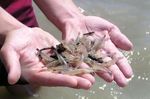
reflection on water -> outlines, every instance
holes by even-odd
[[[24,99],[80,99],[149,99],[150,97],[150,93],[149,95],[150,89],[150,44],[149,46],[150,38],[150,2],[149,0],[145,0],[144,2],[140,0],[90,0],[76,0],[76,4],[83,8],[86,12],[85,13],[89,15],[95,15],[100,16],[108,20],[117,25],[121,29],[124,34],[128,36],[133,43],[134,45],[134,50],[131,52],[125,52],[124,54],[128,59],[131,64],[132,67],[134,72],[134,75],[132,79],[127,87],[123,88],[118,87],[115,83],[110,83],[112,84],[107,83],[101,79],[97,78],[96,82],[91,89],[87,91],[83,90],[79,90],[67,88],[63,88],[57,87],[58,88],[48,87],[42,87],[42,89],[38,92],[39,96],[40,97],[29,97]],[[50,24],[48,22],[41,14],[42,13],[37,13],[37,14],[39,21],[41,27],[46,30],[51,32],[56,37],[60,39],[60,34],[58,33],[59,31]],[[12,98],[12,95],[8,94],[6,90],[4,88],[0,88],[0,98],[3,99],[8,99]],[[13,99],[17,99],[18,98],[16,97]],[[19,98],[18,99],[23,99],[21,98],[23,97]],[[38,11],[40,10],[35,10]]]

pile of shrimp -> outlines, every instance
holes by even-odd
[[[37,54],[41,61],[43,62],[45,68],[46,67],[48,69],[45,69],[54,73],[66,74],[71,75],[79,75],[87,73],[106,72],[110,74],[111,76],[111,72],[109,69],[110,66],[115,64],[118,59],[116,59],[109,55],[110,54],[103,53],[103,48],[105,45],[105,43],[108,39],[106,35],[102,36],[104,37],[97,36],[94,32],[90,32],[82,35],[78,35],[77,39],[76,40],[72,40],[69,42],[61,41],[61,43],[55,46],[56,47],[52,46],[40,49],[37,49]],[[88,65],[90,67],[84,68],[83,67],[82,69],[81,64],[84,63]],[[94,39],[90,39],[93,38],[94,36]]]

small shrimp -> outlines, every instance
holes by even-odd
[[[64,72],[63,73],[63,74],[72,75],[79,75],[83,74],[90,73],[94,72],[94,70],[90,68],[86,68],[82,69],[75,69]]]
[[[87,73],[103,72],[108,73],[111,75],[112,73],[109,69],[110,66],[115,64],[116,63],[118,59],[117,59],[112,56],[109,57],[109,55],[104,53],[103,51],[103,47],[106,40],[108,40],[107,38],[107,34],[102,37],[98,36],[93,32],[89,32],[89,33],[81,35],[82,34],[79,34],[76,40],[73,40],[69,42],[62,41],[60,44],[56,45],[56,47],[51,47],[40,49],[42,50],[37,49],[38,53],[38,56],[42,58],[45,62],[45,64],[44,64],[48,69],[50,71],[54,73],[58,73],[72,75],[79,75]],[[84,63],[83,62],[90,66],[88,67],[90,68],[80,68],[80,63]],[[43,50],[47,50],[51,52],[52,52],[52,54],[48,54],[45,52],[43,52]],[[107,59],[110,58],[110,60]]]
[[[54,58],[51,57],[47,54],[41,51],[44,49],[41,50],[37,48],[37,52],[38,50],[37,54],[40,59],[43,60],[44,63],[48,63],[54,61]]]

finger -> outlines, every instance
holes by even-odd
[[[98,27],[95,29],[98,31],[108,31],[111,39],[116,46],[124,50],[131,50],[133,46],[131,42],[129,40],[125,35],[121,33],[117,26],[116,26],[110,22],[102,18],[97,17],[93,17],[89,16],[87,17],[86,17],[89,22],[90,22],[88,19],[88,18],[92,20],[92,22],[88,25],[93,26],[95,26],[95,22],[96,23],[98,24],[96,25],[101,27]]]
[[[73,87],[77,86],[77,80],[72,77],[68,75],[65,75],[52,73],[48,71],[44,71],[42,72],[38,72],[33,74],[33,72],[30,77],[30,79],[28,76],[27,81],[31,82],[29,83],[34,83],[38,85],[47,86],[60,86]]]
[[[122,33],[121,32],[116,26],[112,26],[110,29],[109,34],[112,41],[117,47],[122,49],[125,50],[131,50],[133,47],[133,45],[129,39]]]
[[[41,73],[37,73],[33,75],[32,76],[30,79],[28,79],[29,82],[44,86],[63,86],[67,87],[76,88],[88,89],[91,85],[91,83],[87,80],[83,78],[75,76],[72,76],[60,74],[56,74],[49,72],[39,72]]]
[[[127,83],[126,78],[117,66],[118,65],[113,65],[112,63],[112,66],[111,66],[107,69],[111,71],[111,75],[110,72],[106,72],[102,71],[97,72],[98,75],[106,81],[108,82],[112,82],[113,80],[121,87],[123,87],[127,85]],[[101,53],[105,54],[107,53],[102,50],[100,54],[103,54]]]
[[[87,89],[91,88],[92,84],[90,81],[81,77],[75,76],[73,76],[78,82],[77,86],[76,86],[72,88],[81,89],[86,89],[87,91]]]
[[[2,61],[4,62],[4,66],[5,65],[8,72],[8,80],[9,84],[15,84],[19,79],[21,75],[21,72],[19,60],[19,56],[16,52],[15,50],[8,46],[6,46],[4,45],[1,49],[1,53],[0,53]]]
[[[118,86],[122,87],[126,86],[128,82],[127,81],[126,77],[124,75],[120,70],[117,65],[113,65],[110,67],[110,71],[111,69],[113,76],[114,74],[114,80],[117,84]]]
[[[112,82],[114,77],[112,77],[114,76],[109,74],[109,73],[98,71],[100,72],[96,72],[97,75],[104,79],[104,80],[108,82]],[[83,74],[82,77],[89,80],[91,83],[92,84],[95,82],[95,78],[90,74]],[[83,63],[79,65],[82,67],[80,68],[89,68],[89,66],[87,64]]]
[[[108,82],[112,82],[114,79],[114,75],[111,73],[110,75],[109,69],[110,68],[105,68],[108,69],[108,72],[107,69],[106,71],[104,66],[104,69],[104,70],[96,72],[97,75],[102,78],[106,81]],[[107,55],[105,51],[101,49],[102,50],[97,51],[97,55],[98,54],[103,57],[105,57]],[[101,46],[101,45],[100,44],[100,46]],[[103,68],[103,67],[102,66],[102,68]]]
[[[133,74],[132,69],[128,62],[128,61],[124,56],[115,46],[109,39],[105,44],[105,48],[104,49],[112,55],[115,55],[112,57],[119,60],[116,62],[116,63],[120,70],[121,70],[125,77],[130,78],[132,75]],[[121,59],[118,58],[122,57],[121,58]]]
[[[114,80],[114,76],[112,72],[111,76],[109,73],[105,72],[97,72],[97,75],[102,78],[106,81],[108,82],[112,82]]]
[[[83,74],[80,76],[90,81],[92,85],[93,83],[94,85],[95,79],[93,76],[93,75],[86,73],[87,74]],[[85,68],[89,68],[89,66],[85,63],[81,62],[83,63],[79,64],[80,67],[84,69]]]

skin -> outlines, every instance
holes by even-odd
[[[50,21],[54,23],[62,33],[62,38],[67,41],[74,39],[78,36],[78,33],[82,33],[93,32],[93,31],[98,35],[103,35],[108,34],[110,40],[107,41],[105,45],[104,51],[110,53],[110,54],[114,54],[115,52],[115,57],[123,57],[123,58],[118,60],[116,64],[110,67],[111,71],[113,72],[113,76],[111,76],[108,74],[97,73],[98,75],[108,82],[115,81],[119,86],[123,87],[127,85],[127,79],[131,77],[133,73],[131,67],[127,61],[127,60],[123,55],[118,49],[119,48],[123,50],[129,51],[130,50],[134,47],[133,46],[129,39],[122,33],[121,32],[117,26],[106,20],[102,18],[94,16],[86,16],[81,13],[77,7],[72,1],[72,0],[48,0],[35,0],[35,1]],[[60,10],[58,12],[58,9],[62,9]],[[55,5],[53,4],[54,2],[55,4]]]
[[[1,39],[0,40],[1,44],[0,57],[6,68],[8,72],[8,82],[13,85],[17,82],[20,78],[21,77],[28,81],[31,85],[46,86],[62,86],[74,88],[89,89],[94,81],[94,79],[87,76],[86,75],[82,77],[64,75],[60,74],[55,74],[47,71],[43,71],[43,64],[36,55],[36,48],[40,49],[44,47],[54,46],[59,43],[50,33],[46,32],[43,30],[39,28],[30,28],[26,26],[25,26],[19,22],[14,18],[11,16],[1,8],[0,9],[0,14],[3,13],[3,14],[0,18],[4,20],[0,20],[0,26],[6,25],[4,27],[0,29],[0,35]],[[87,80],[90,79],[91,81]],[[13,22],[8,22],[11,21]]]
[[[72,87],[74,88],[79,87],[85,89],[87,89],[87,86],[91,86],[91,82],[86,79],[79,77],[73,76],[75,77],[67,76],[68,75],[55,74],[47,71],[43,71],[43,65],[41,61],[39,61],[39,59],[36,54],[36,48],[42,48],[46,46],[54,46],[59,43],[53,36],[48,33],[44,31],[39,28],[19,28],[21,29],[14,30],[8,33],[4,44],[1,49],[1,56],[4,63],[9,73],[8,78],[10,84],[14,84],[20,77],[21,76],[31,84],[37,85],[50,86],[63,86]],[[23,33],[24,35],[21,34]],[[84,81],[84,85],[83,83]]]
[[[132,44],[125,35],[123,35],[117,27],[111,23],[101,18],[93,16],[85,16],[82,21],[81,21],[78,23],[77,20],[68,20],[70,24],[68,24],[66,25],[66,29],[64,32],[65,34],[63,38],[66,40],[74,39],[77,35],[75,34],[69,34],[72,33],[86,33],[94,30],[97,35],[101,35],[108,34],[110,40],[106,40],[104,48],[104,51],[109,53],[113,55],[115,53],[114,59],[115,58],[124,57],[118,60],[116,65],[111,66],[110,69],[113,73],[113,76],[108,75],[110,74],[103,73],[105,74],[97,73],[97,74],[105,80],[109,82],[113,81],[114,80],[119,86],[123,87],[127,85],[127,81],[126,80],[132,76],[132,71],[131,67],[128,62],[126,58],[123,55],[118,49],[119,48],[123,50],[124,50],[128,51],[132,49]],[[80,23],[79,29],[76,24],[78,24]],[[77,32],[72,32],[72,31],[76,31]]]
[[[0,28],[0,40],[1,48],[0,53],[0,57],[5,65],[8,72],[8,80],[10,84],[15,84],[21,76],[25,79],[31,84],[36,84],[42,86],[64,86],[74,88],[89,89],[95,81],[95,78],[89,74],[85,74],[80,77],[76,76],[71,76],[59,74],[54,74],[50,72],[41,70],[43,65],[39,60],[35,53],[36,53],[36,48],[41,48],[50,46],[55,45],[59,43],[53,36],[43,30],[39,28],[30,28],[26,26],[19,22],[0,7]],[[35,0],[36,3],[41,9],[50,21],[54,23],[62,33],[62,38],[67,41],[77,38],[78,33],[86,33],[92,31],[99,35],[104,35],[104,32],[108,34],[110,38],[106,43],[105,49],[103,50],[112,54],[116,52],[115,57],[124,57],[115,64],[109,68],[113,72],[113,77],[106,73],[102,74],[103,73],[96,73],[101,77],[108,82],[115,81],[119,86],[123,87],[128,84],[126,80],[132,76],[132,70],[126,59],[118,49],[119,48],[126,50],[131,50],[133,46],[132,44],[125,35],[121,33],[117,26],[99,17],[93,16],[86,16],[80,13],[78,9],[71,0]],[[84,68],[89,67],[85,63],[79,64]]]

